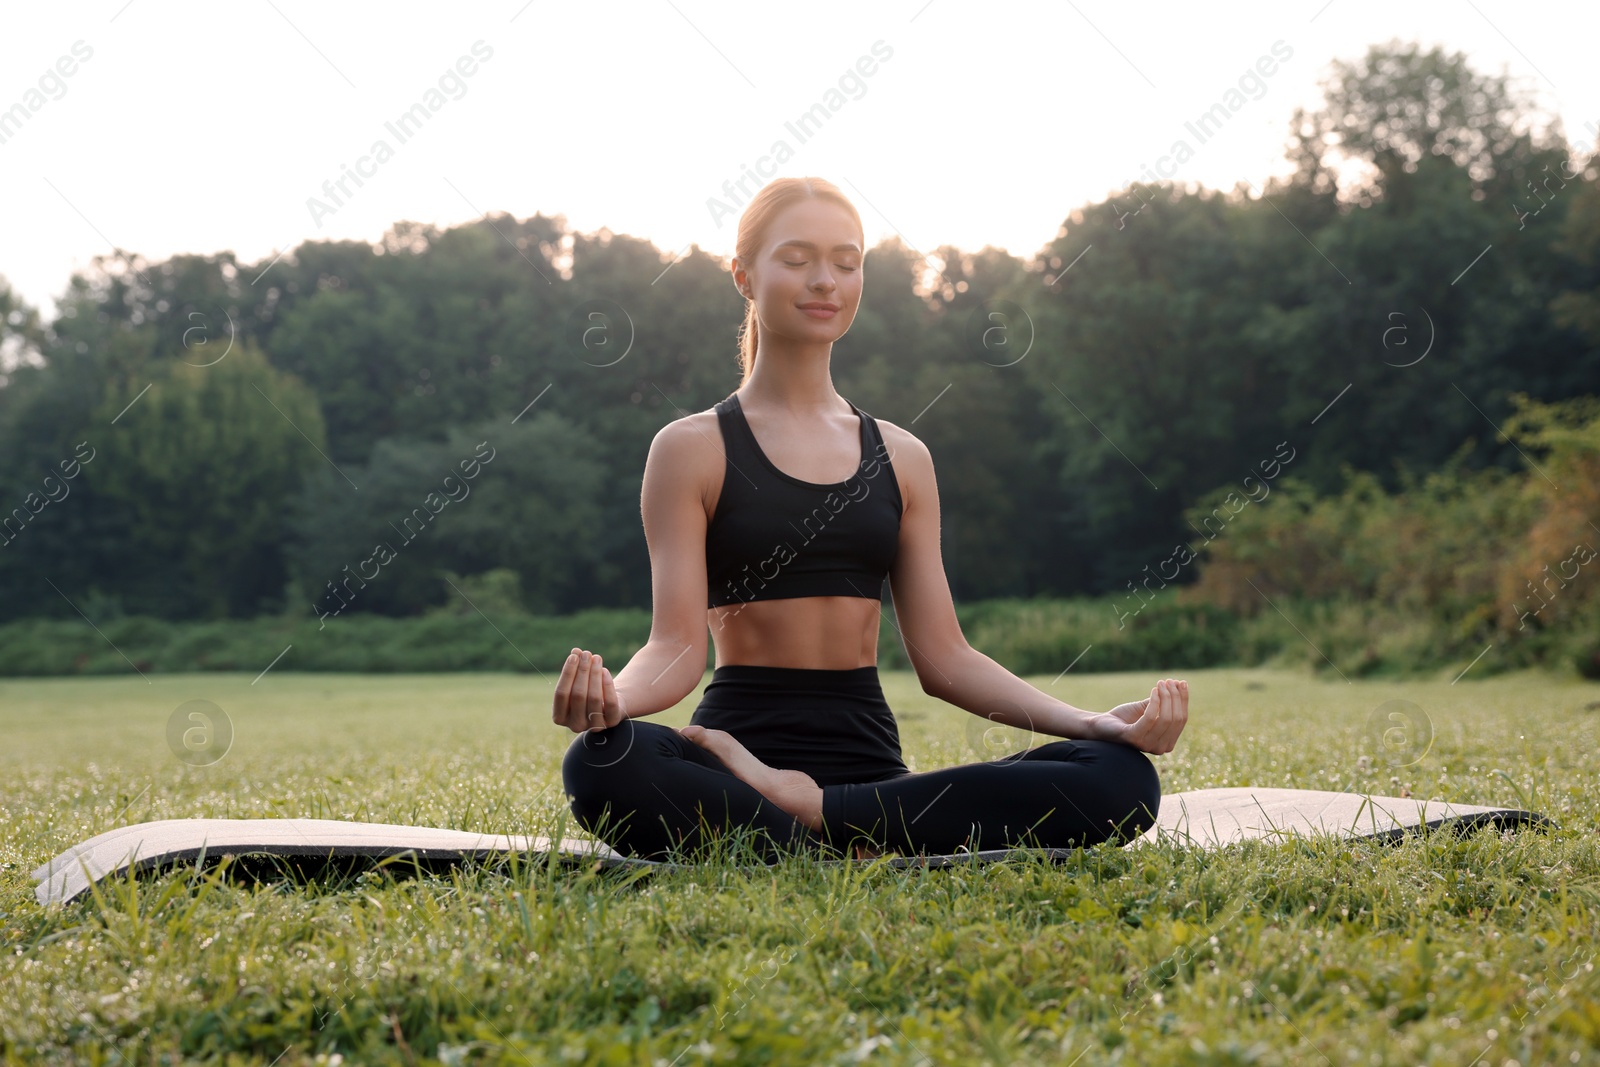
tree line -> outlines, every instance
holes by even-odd
[[[1501,78],[1475,73],[1461,55],[1390,43],[1332,69],[1320,108],[1291,118],[1288,177],[1224,192],[1159,182],[1068,211],[1057,233],[1032,256],[942,246],[924,257],[894,239],[868,250],[862,310],[832,355],[835,386],[869,413],[912,429],[933,451],[940,486],[945,562],[958,599],[1128,592],[1197,537],[1184,512],[1222,489],[1268,509],[1265,463],[1291,465],[1298,483],[1336,493],[1352,468],[1391,488],[1450,461],[1514,471],[1526,462],[1500,430],[1517,392],[1548,402],[1600,393],[1600,170]],[[721,259],[694,247],[680,258],[634,236],[572,232],[561,218],[495,216],[446,230],[400,221],[377,243],[308,240],[280,259],[241,264],[232,252],[152,262],[121,249],[73,276],[49,323],[0,281],[0,618],[148,615],[171,619],[247,617],[268,612],[417,614],[463,596],[457,579],[507,571],[522,604],[535,614],[649,605],[649,563],[637,502],[648,443],[665,422],[712,405],[739,385],[735,333],[744,311]]]

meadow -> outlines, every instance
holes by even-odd
[[[1191,670],[1191,721],[1175,753],[1156,757],[1165,792],[1234,784],[1336,789],[1528,808],[1556,820],[1557,830],[1418,834],[1396,844],[1326,840],[1240,843],[1219,851],[1099,845],[1056,865],[1025,855],[998,865],[931,870],[793,861],[741,870],[733,853],[691,871],[623,873],[522,862],[413,878],[393,869],[244,881],[220,867],[109,881],[73,905],[40,908],[27,872],[61,849],[114,826],[172,817],[312,817],[412,823],[503,833],[574,833],[560,789],[559,760],[572,735],[549,723],[551,676],[508,673],[390,674],[201,673],[0,680],[0,1061],[82,1063],[583,1063],[645,1065],[716,1063],[1536,1064],[1593,1062],[1600,1053],[1600,854],[1595,841],[1600,742],[1600,683],[1528,670],[1470,679],[1350,680],[1283,669]],[[882,680],[914,771],[984,758],[973,716],[921,693],[910,673],[886,670]],[[187,765],[168,746],[169,719],[192,700],[212,701],[231,723],[232,742],[215,762]],[[1096,711],[1149,692],[1153,674],[1029,675],[1041,690]],[[1374,735],[1373,710],[1393,699],[1414,701],[1432,732],[1424,755],[1397,766]],[[656,720],[685,725],[700,691]]]

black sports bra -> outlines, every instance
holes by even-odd
[[[805,482],[780,471],[759,447],[735,392],[715,405],[726,453],[724,480],[715,511],[706,533],[708,607],[759,600],[834,595],[882,599],[882,585],[897,555],[902,497],[876,420],[847,400],[860,420],[861,461],[856,472],[842,482],[826,484]]]

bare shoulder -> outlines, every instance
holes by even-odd
[[[722,455],[722,443],[718,417],[714,409],[685,414],[665,424],[656,433],[651,446],[653,451],[658,449],[675,459],[692,459],[694,453],[708,449],[719,457]]]
[[[902,448],[909,453],[911,462],[923,461],[931,463],[931,455],[923,442],[910,431],[886,419],[875,418],[889,452],[891,462],[900,462]]]
[[[717,492],[721,482],[725,456],[718,416],[713,409],[684,415],[662,426],[652,440],[646,465],[647,480],[664,481],[678,491],[692,488],[701,499],[708,500]]]
[[[896,473],[903,501],[909,506],[914,495],[931,490],[933,482],[933,462],[931,454],[926,445],[910,431],[888,420],[875,418],[885,445],[890,463]]]

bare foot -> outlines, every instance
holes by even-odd
[[[734,775],[754,788],[763,796],[813,830],[820,832],[822,828],[823,789],[808,775],[798,770],[773,768],[761,761],[733,736],[725,731],[691,725],[681,728],[680,733],[718,757]]]

